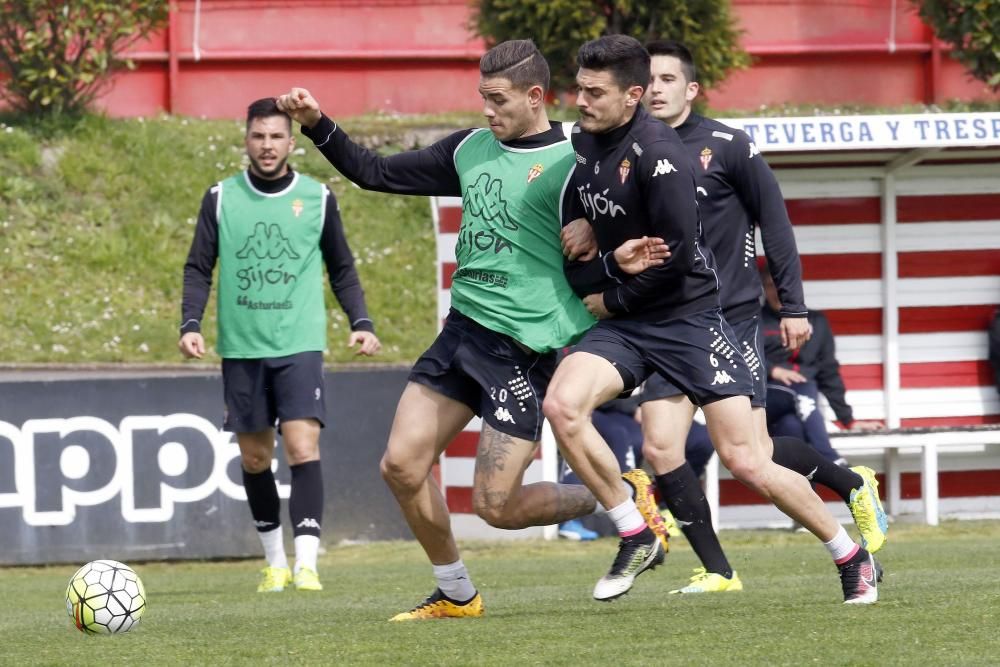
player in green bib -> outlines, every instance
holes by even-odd
[[[185,266],[180,351],[187,358],[203,358],[206,348],[200,325],[211,287],[213,270],[218,259],[218,352],[222,359],[225,404],[224,429],[235,432],[241,453],[243,481],[255,526],[268,562],[257,592],[281,592],[290,582],[303,591],[322,590],[316,567],[324,499],[318,440],[325,418],[323,359],[327,333],[323,286],[323,264],[327,269],[334,294],[352,322],[348,345],[359,345],[359,354],[372,355],[380,348],[343,230],[335,198],[324,185],[292,170],[286,163],[294,144],[289,116],[278,109],[272,97],[249,105],[245,142],[250,168],[211,187],[203,198],[192,244]],[[294,572],[284,552],[279,499],[271,464],[275,449],[274,423],[278,422],[292,479],[289,509],[295,544]]]
[[[402,620],[483,615],[483,603],[461,559],[451,530],[447,504],[431,474],[433,463],[476,414],[483,419],[473,486],[472,509],[492,526],[509,529],[560,523],[593,512],[596,501],[585,487],[545,483],[523,484],[523,474],[537,450],[543,419],[540,407],[560,349],[576,341],[595,322],[566,282],[560,234],[563,223],[576,219],[567,187],[577,159],[562,124],[549,122],[543,102],[549,81],[549,67],[530,39],[500,43],[481,58],[479,89],[489,127],[458,131],[425,149],[382,157],[352,142],[343,130],[321,113],[318,102],[301,87],[279,97],[278,105],[303,125],[303,131],[338,170],[362,188],[401,194],[462,197],[463,213],[456,246],[457,265],[451,289],[452,308],[437,339],[415,364],[400,400],[381,467],[383,476],[393,492],[414,535],[431,561],[438,586],[428,600],[391,620]],[[658,238],[631,241],[609,255],[578,264],[573,270],[597,282],[611,274],[636,273],[661,262],[667,251]]]

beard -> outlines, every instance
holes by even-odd
[[[257,160],[253,156],[248,156],[254,173],[260,177],[269,180],[274,179],[283,174],[287,163],[287,157],[282,159],[275,164],[274,168],[266,171]]]

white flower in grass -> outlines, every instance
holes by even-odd
[[[147,344],[144,342],[137,347],[140,352],[147,353],[149,352],[149,348]]]

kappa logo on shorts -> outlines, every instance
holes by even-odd
[[[316,386],[314,393],[314,400],[318,401],[321,399],[322,393],[320,388]]]
[[[507,408],[502,407],[498,407],[495,412],[494,416],[498,421],[503,422],[516,423],[510,412]]]
[[[717,385],[730,383],[734,383],[735,381],[733,377],[729,375],[727,371],[723,370],[717,370],[711,385]]]
[[[319,530],[321,527],[319,523],[315,518],[307,517],[297,524],[296,528],[311,528]]]

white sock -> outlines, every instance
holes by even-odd
[[[630,498],[621,504],[607,511],[607,516],[613,521],[620,536],[625,537],[630,536],[642,531],[646,526],[645,520],[642,516],[633,500]]]
[[[630,483],[623,479],[622,480],[623,487],[630,498],[635,499],[636,490],[634,488]],[[594,514],[606,514],[607,510],[600,502],[595,500],[595,507]]]
[[[823,544],[830,553],[835,563],[840,564],[844,562],[854,555],[860,547],[852,540],[842,525],[838,532],[832,540]]]
[[[453,563],[444,565],[432,565],[433,572],[439,589],[448,597],[458,602],[470,601],[476,594],[476,590],[472,583],[468,572],[462,560],[460,559]]]
[[[257,532],[265,553],[265,557],[270,567],[283,568],[287,568],[288,564],[284,548],[282,530],[280,525],[274,529],[264,532]]]
[[[294,538],[295,560],[295,567],[294,572],[297,573],[303,566],[317,572],[317,556],[319,548],[320,540],[318,536],[310,535],[299,535]]]

